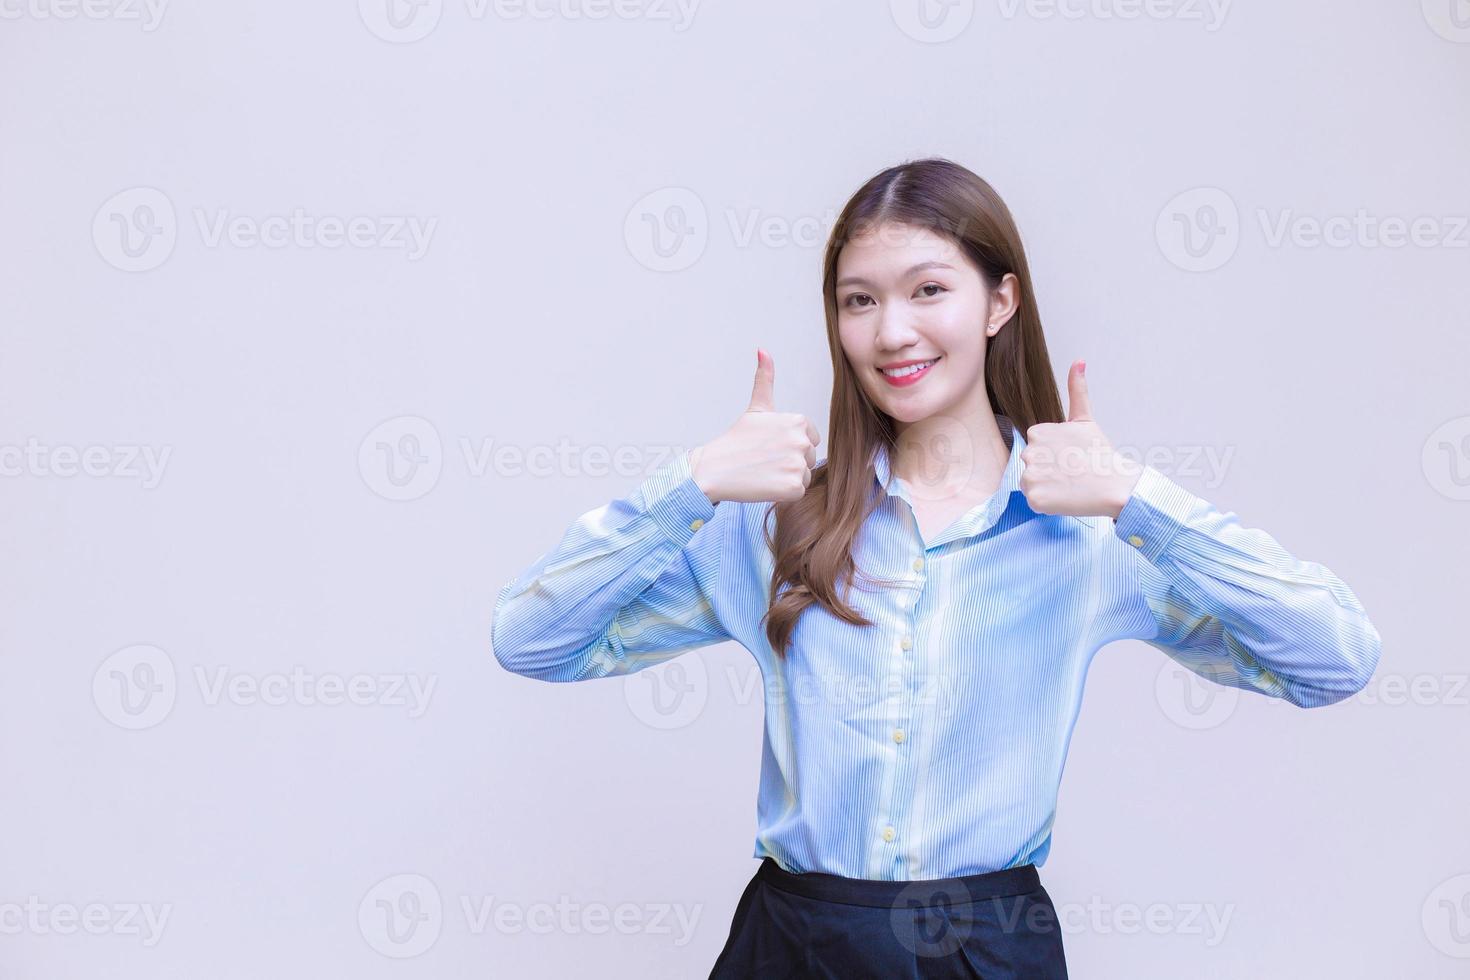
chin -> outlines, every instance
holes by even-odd
[[[934,411],[926,405],[909,403],[893,406],[884,406],[884,411],[897,422],[908,424],[918,422],[933,415]]]

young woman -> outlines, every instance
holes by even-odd
[[[776,410],[773,361],[760,350],[751,404],[728,431],[652,473],[633,493],[579,517],[553,549],[500,591],[491,632],[496,657],[511,672],[554,682],[631,674],[703,645],[735,639],[761,667],[767,700],[754,855],[763,860],[741,897],[712,977],[1066,977],[1056,911],[1037,874],[1049,851],[1057,794],[1090,660],[1107,643],[1131,637],[1151,643],[1202,677],[1309,708],[1342,700],[1364,687],[1379,659],[1379,636],[1353,592],[1326,567],[1292,557],[1265,531],[1248,528],[1156,470],[1118,456],[1092,413],[1081,361],[1071,366],[1065,415],[1052,372],[1022,243],[1007,207],[985,180],[947,159],[926,159],[883,170],[858,190],[839,216],[826,250],[823,285],[833,373],[829,456],[817,459],[818,432],[802,415]]]

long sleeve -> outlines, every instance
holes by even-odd
[[[511,673],[552,682],[577,681],[636,672],[695,648],[730,639],[713,606],[729,524],[739,516],[733,503],[713,504],[692,478],[689,453],[681,453],[647,477],[633,493],[579,516],[565,532],[559,544],[501,589],[495,604],[490,638],[497,661]]]
[[[1234,512],[1222,512],[1151,467],[1145,467],[1130,497],[1115,520],[1114,533],[1141,555],[1140,586],[1157,626],[1157,635],[1143,638],[1197,674],[1227,686],[1257,691],[1303,707],[1325,706],[1350,697],[1368,683],[1380,658],[1380,637],[1353,591],[1325,566],[1296,559],[1265,531],[1242,526]]]

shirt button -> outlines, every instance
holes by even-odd
[[[921,557],[914,559],[912,567],[916,571],[922,571],[924,564],[924,559]]]
[[[890,826],[883,828],[882,836],[885,841],[890,842],[894,840],[896,836],[896,832],[894,828]]]
[[[703,519],[695,519],[690,525],[691,530],[697,531],[705,523]]]
[[[911,649],[913,644],[912,637],[910,636],[904,636],[900,642],[901,649],[906,650],[906,651]]]
[[[1141,547],[1144,543],[1142,538],[1136,534],[1130,536],[1127,540],[1133,547]]]
[[[905,739],[905,732],[901,729],[896,729],[892,736],[895,743],[902,743]]]

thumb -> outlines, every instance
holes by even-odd
[[[1069,408],[1067,421],[1092,421],[1092,412],[1085,374],[1085,361],[1079,360],[1072,364],[1068,378]]]
[[[775,411],[774,394],[774,362],[769,354],[758,348],[757,352],[758,360],[750,402],[747,411]]]

